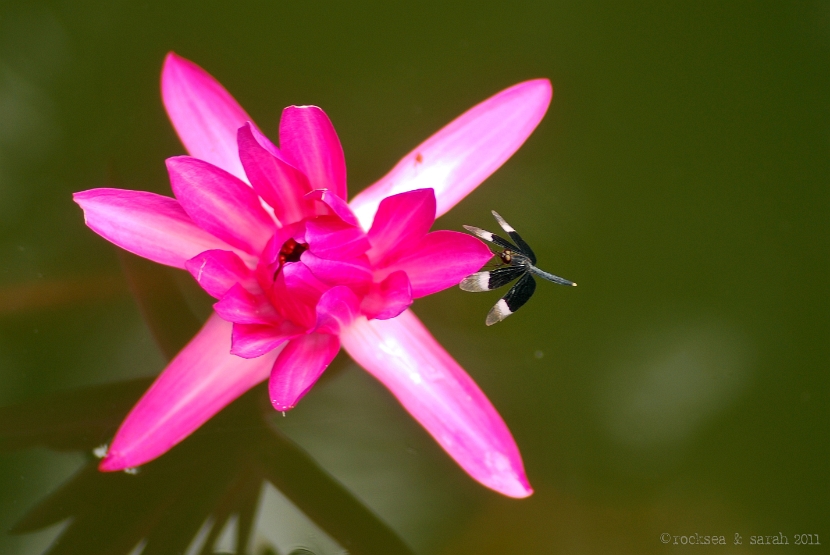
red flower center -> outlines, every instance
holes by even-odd
[[[292,238],[289,238],[281,247],[278,257],[279,265],[274,274],[274,278],[275,280],[285,263],[290,262],[298,262],[303,252],[308,251],[308,244],[304,243],[299,243]]]

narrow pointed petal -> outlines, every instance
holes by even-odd
[[[295,325],[289,321],[285,320],[277,324],[254,324],[234,323],[233,327],[230,354],[243,358],[251,359],[263,356],[294,338],[305,333],[305,330]]]
[[[259,359],[247,360],[230,354],[231,324],[213,315],[189,344],[176,356],[132,410],[120,427],[105,458],[101,462],[99,468],[104,471],[114,471],[143,464],[159,456],[181,441],[219,411],[249,389],[267,378],[279,351],[275,350]]]
[[[175,199],[147,192],[102,188],[75,193],[72,198],[83,208],[86,225],[109,241],[130,252],[162,264],[184,269],[187,260],[206,250],[217,249],[232,250],[230,245],[197,226]]]
[[[338,286],[331,289],[322,295],[316,307],[317,317],[316,332],[338,335],[341,329],[351,324],[359,313],[360,301],[350,288],[345,286]]]
[[[430,334],[410,310],[393,319],[367,321],[361,318],[340,333],[341,343],[351,357],[386,386],[409,412],[468,474],[486,486],[510,497],[526,497],[533,492],[527,480],[519,451],[507,427],[492,405],[475,383]]]
[[[413,298],[419,298],[459,284],[463,279],[479,270],[493,255],[487,246],[481,241],[467,234],[450,231],[440,230],[427,235],[405,255],[387,267],[385,271],[394,271],[403,270],[407,275],[411,284]]]
[[[382,266],[385,260],[392,258],[421,240],[427,233],[434,222],[436,206],[435,192],[431,189],[420,189],[391,196],[383,199],[380,203],[371,228],[368,232],[368,237],[372,247],[368,254],[373,262]]]
[[[249,291],[254,292],[260,289],[253,272],[238,255],[231,251],[219,250],[209,250],[199,254],[185,263],[185,267],[205,291],[215,298],[220,299],[237,283]]]
[[[394,194],[420,188],[433,187],[437,201],[436,217],[441,216],[479,185],[497,169],[520,147],[542,119],[552,98],[552,87],[547,79],[537,79],[520,83],[502,91],[470,109],[433,135],[407,155],[384,177],[357,195],[349,204],[365,229],[369,228],[376,210],[382,199]]]
[[[313,204],[304,197],[311,190],[308,180],[304,174],[272,153],[267,146],[260,141],[264,138],[247,122],[238,132],[239,157],[254,191],[272,208],[277,219],[284,225],[296,222],[314,213]]]
[[[280,316],[264,295],[255,295],[249,292],[241,284],[236,284],[225,294],[219,302],[215,303],[213,307],[217,314],[224,320],[241,324],[257,324],[272,325],[281,320]]]
[[[242,180],[246,179],[238,154],[237,143],[237,130],[251,118],[218,81],[196,64],[171,52],[165,59],[161,80],[162,99],[169,117],[180,139],[190,155],[219,167]]]
[[[275,229],[275,224],[262,207],[255,192],[241,181],[227,172],[202,160],[185,156],[169,158],[166,162],[173,192],[186,212],[200,227],[231,245],[253,255],[259,255]]]
[[[361,304],[361,313],[368,319],[378,319],[382,320],[396,317],[412,304],[413,298],[411,286],[406,273],[402,271],[396,271],[390,275],[379,284],[375,284],[363,300]]]
[[[341,143],[330,120],[323,110],[315,106],[290,106],[283,111],[279,127],[280,149],[287,161],[306,175],[310,183],[312,189],[328,189],[341,198],[345,199],[347,194],[346,183],[346,165]]]
[[[276,410],[286,411],[294,407],[302,396],[306,394],[338,353],[340,346],[337,336],[323,333],[313,333],[291,340],[282,351],[274,364],[269,382],[269,393],[271,401]]]

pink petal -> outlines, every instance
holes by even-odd
[[[264,295],[255,295],[249,292],[240,284],[236,284],[225,294],[219,302],[215,303],[213,307],[216,313],[224,320],[241,324],[259,324],[272,325],[281,320],[280,316]]]
[[[163,454],[186,437],[224,407],[255,385],[266,379],[279,351],[254,360],[247,360],[230,354],[231,324],[213,315],[201,330],[167,367],[135,406],[120,427],[106,456],[98,467],[104,471],[114,471],[143,464]]]
[[[256,141],[261,147],[265,148],[268,152],[285,163],[285,159],[280,151],[272,141],[260,131],[256,125],[249,121],[242,127],[248,127]],[[237,142],[238,140],[238,130],[237,132]]]
[[[310,251],[306,251],[301,255],[301,260],[318,279],[330,284],[342,284],[358,289],[366,288],[371,284],[373,276],[365,256],[361,256],[348,260],[331,260],[318,257]]]
[[[247,359],[260,357],[281,346],[287,341],[305,333],[305,330],[295,325],[289,321],[285,320],[277,324],[254,324],[234,323],[233,328],[230,354]]]
[[[311,252],[318,256],[335,260],[346,260],[363,255],[369,249],[370,244],[366,234],[361,227],[350,225],[344,222],[338,216],[321,216],[306,222],[306,232],[305,236]]]
[[[291,106],[284,109],[279,126],[280,148],[286,160],[305,174],[308,178],[312,189],[329,189],[336,195],[345,200],[347,194],[346,181],[346,168],[344,154],[338,137],[330,120],[323,110],[315,106]]]
[[[375,284],[369,293],[363,299],[361,306],[361,313],[369,319],[378,319],[382,320],[396,317],[412,304],[413,297],[410,282],[405,272],[398,271],[391,274],[379,284]]]
[[[209,250],[199,254],[185,263],[185,267],[208,294],[218,299],[222,298],[237,282],[250,292],[255,292],[259,287],[253,272],[248,268],[240,257],[233,252],[222,250]]]
[[[350,288],[345,286],[338,286],[331,289],[322,295],[316,307],[317,317],[316,331],[322,333],[339,334],[341,329],[351,324],[359,313],[360,301]]]
[[[183,209],[177,200],[148,192],[103,188],[74,193],[73,198],[83,209],[86,224],[97,233],[109,241],[130,252],[159,263],[184,269],[187,260],[206,250],[215,249],[231,249],[230,245],[198,227]]]
[[[286,411],[294,407],[302,396],[306,394],[338,353],[340,346],[337,336],[323,333],[312,333],[290,341],[280,354],[274,364],[269,382],[269,392],[272,404],[278,411]]]
[[[167,166],[173,191],[175,195],[188,215],[203,229],[236,247],[254,255],[259,255],[275,229],[275,224],[262,207],[255,192],[241,181],[223,170],[206,162],[186,156],[180,156],[167,159]]]
[[[368,229],[380,202],[388,196],[410,190],[429,187],[434,188],[437,201],[436,218],[445,213],[480,184],[505,162],[523,143],[543,118],[552,97],[552,88],[548,79],[537,79],[518,84],[506,89],[475,106],[448,124],[403,158],[388,174],[356,196],[349,204],[364,228]]]
[[[442,230],[428,234],[404,256],[388,266],[384,271],[393,271],[402,270],[406,272],[412,287],[412,298],[419,298],[459,284],[461,280],[477,271],[493,257],[490,250],[481,240],[463,233]]]
[[[342,345],[353,359],[388,387],[405,408],[468,474],[486,486],[510,497],[526,497],[533,492],[527,480],[519,451],[505,423],[476,384],[439,344],[410,310],[393,319],[367,321],[361,318],[342,331],[340,337]]]
[[[170,52],[165,59],[161,80],[162,99],[168,115],[182,142],[190,155],[210,163],[232,174],[242,180],[246,179],[238,154],[237,143],[237,130],[251,118],[217,80],[196,64]]]
[[[371,228],[367,234],[372,247],[368,254],[373,263],[383,265],[385,259],[393,258],[419,241],[425,236],[434,222],[436,202],[434,191],[430,189],[420,189],[391,196],[383,199],[380,203]]]
[[[277,219],[283,224],[290,224],[301,220],[307,216],[315,214],[312,203],[303,196],[311,190],[308,180],[304,174],[272,153],[258,139],[252,128],[247,122],[238,132],[239,157],[254,191],[273,208]]]
[[[341,219],[346,223],[353,226],[359,226],[359,223],[346,202],[331,191],[327,189],[316,189],[306,194],[307,198],[320,201],[324,203]]]

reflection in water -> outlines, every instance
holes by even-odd
[[[135,474],[98,472],[94,450],[109,441],[129,410],[150,385],[150,377],[54,395],[20,405],[0,408],[0,450],[11,450],[39,446],[87,453],[88,461],[74,476],[36,505],[12,528],[11,533],[24,534],[69,521],[47,552],[51,555],[82,553],[145,555],[175,553],[250,553],[255,546],[258,553],[320,555],[337,553],[394,555],[413,553],[393,531],[298,447],[268,422],[273,412],[264,386],[257,387],[238,399],[170,452],[138,469]],[[124,254],[122,265],[142,314],[163,353],[172,357],[201,325],[170,270]]]
[[[599,404],[605,427],[615,439],[626,445],[643,448],[663,443],[684,440],[701,425],[730,404],[743,387],[747,377],[747,348],[739,336],[729,330],[710,325],[689,327],[654,334],[639,345],[640,351],[630,356],[609,375],[601,386]]]
[[[149,385],[148,378],[100,386],[0,409],[0,449],[18,449],[41,445],[60,450],[77,450],[91,454],[87,463],[69,480],[36,505],[12,528],[13,533],[28,533],[70,520],[47,552],[51,554],[88,553],[91,545],[96,553],[212,553],[221,546],[222,552],[249,553],[256,537],[271,537],[269,533],[256,532],[255,523],[265,481],[271,483],[289,503],[283,507],[299,509],[313,526],[316,537],[271,541],[277,545],[260,552],[284,553],[304,542],[317,555],[336,552],[392,554],[412,553],[391,530],[302,451],[266,422],[271,410],[264,387],[258,387],[236,401],[186,441],[161,458],[142,467],[136,474],[99,472],[92,450],[112,435],[125,414]],[[286,511],[277,511],[273,518],[298,520]]]

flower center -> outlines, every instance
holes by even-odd
[[[308,251],[308,244],[300,243],[291,238],[284,243],[279,252],[278,259],[279,264],[277,269],[274,274],[274,279],[275,279],[283,267],[286,262],[298,262],[303,252]]]

